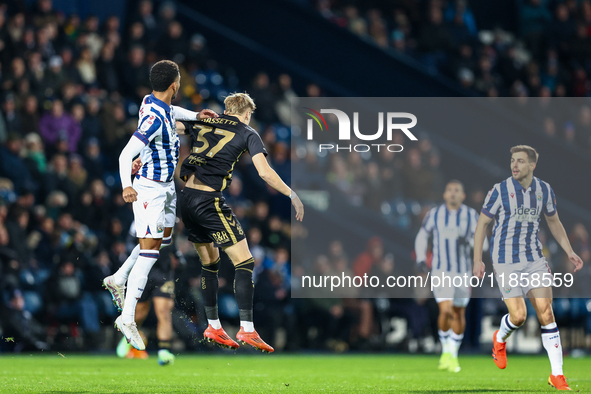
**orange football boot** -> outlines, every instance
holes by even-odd
[[[262,340],[259,335],[256,331],[250,332],[245,332],[242,327],[241,327],[236,337],[239,342],[243,344],[247,344],[262,352],[270,353],[274,352],[274,348],[269,345]]]
[[[497,342],[497,334],[499,330],[496,330],[493,336],[493,341],[492,356],[495,363],[497,367],[501,369],[505,369],[507,365],[506,344],[505,342],[501,343],[502,342]]]
[[[147,352],[148,351],[143,350],[141,351],[131,347],[129,351],[126,356],[126,358],[131,359],[147,359],[149,356]]]
[[[555,375],[551,375],[548,379],[548,384],[558,390],[566,391],[570,391],[572,390],[568,385],[566,381],[566,379],[564,375],[560,375],[556,376]]]
[[[204,333],[204,338],[208,341],[216,344],[221,347],[231,349],[235,349],[239,348],[239,344],[229,337],[227,333],[225,332],[223,328],[217,329],[213,329],[212,325],[208,325],[208,327]]]

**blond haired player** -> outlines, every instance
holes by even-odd
[[[220,193],[230,185],[234,166],[244,152],[248,151],[259,175],[264,181],[279,192],[289,197],[296,211],[296,219],[302,221],[305,209],[297,195],[281,179],[269,165],[266,159],[267,152],[259,135],[249,124],[256,105],[247,93],[235,93],[225,98],[225,112],[217,118],[183,122],[178,127],[193,137],[191,153],[182,164],[180,176],[186,183],[179,199],[182,218],[189,235],[189,240],[193,242],[202,262],[202,293],[209,325],[204,334],[207,339],[225,347],[237,348],[238,344],[230,338],[221,326],[217,309],[218,272],[220,257],[219,246],[229,256],[235,268],[235,279],[234,286],[240,317],[240,329],[237,335],[239,341],[265,352],[274,352],[273,348],[262,340],[253,327],[253,299],[254,287],[252,277],[254,261],[247,244],[244,232],[238,220]]]

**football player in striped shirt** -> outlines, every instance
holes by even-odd
[[[474,239],[474,275],[482,278],[486,270],[482,260],[482,247],[487,227],[494,219],[495,223],[492,235],[490,251],[498,284],[509,313],[502,317],[499,330],[493,335],[493,360],[500,369],[505,369],[507,364],[506,349],[506,340],[513,332],[524,324],[527,314],[524,297],[528,296],[535,310],[541,326],[542,343],[548,354],[551,366],[551,374],[548,379],[548,384],[560,390],[570,390],[563,373],[563,358],[560,336],[555,320],[552,307],[551,271],[542,253],[542,245],[538,237],[540,222],[543,213],[550,231],[575,267],[575,272],[582,268],[583,263],[580,257],[574,252],[564,228],[557,214],[556,201],[553,191],[549,184],[533,176],[539,156],[534,148],[524,145],[519,145],[511,148],[511,166],[512,176],[494,186],[488,194],[480,215]],[[517,274],[520,281],[517,286],[512,286],[509,280],[510,274]]]
[[[111,292],[115,304],[123,312],[116,320],[116,326],[123,334],[130,344],[139,350],[145,350],[145,345],[138,331],[135,321],[135,310],[138,301],[141,297],[151,268],[159,257],[159,250],[172,242],[172,231],[176,218],[176,193],[173,179],[179,156],[179,139],[176,127],[176,120],[195,120],[218,116],[212,110],[203,110],[197,113],[170,105],[180,88],[180,75],[178,65],[172,61],[164,60],[156,63],[151,67],[149,78],[154,92],[144,98],[139,113],[138,128],[120,155],[119,162],[120,175],[123,188],[123,198],[125,202],[132,203],[139,245],[133,250],[129,258],[115,274],[104,279],[104,286]],[[132,184],[132,171],[137,164],[142,163]],[[139,162],[134,162],[134,157],[140,154]],[[129,280],[127,294],[125,294],[125,284]]]
[[[423,270],[427,269],[426,265],[429,236],[432,236],[433,254],[431,269],[433,276],[439,276],[443,273],[451,277],[458,276],[471,275],[471,245],[478,218],[476,210],[463,204],[466,196],[463,185],[459,180],[453,180],[447,183],[443,196],[444,204],[432,208],[425,217],[421,228],[416,237],[415,244],[416,261]],[[439,308],[438,329],[439,336],[442,347],[442,353],[439,363],[439,369],[457,372],[461,370],[458,359],[458,353],[464,335],[465,325],[465,310],[470,298],[470,287],[448,287],[442,286],[434,288],[434,295]]]

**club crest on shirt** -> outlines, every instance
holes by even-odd
[[[544,194],[540,191],[538,191],[534,194],[536,194],[536,197],[538,201],[542,201],[543,195]]]

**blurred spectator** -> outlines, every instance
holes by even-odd
[[[96,66],[97,80],[101,86],[103,86],[109,93],[118,91],[119,87],[119,82],[116,64],[115,61],[115,44],[108,42],[102,47],[99,59]]]
[[[64,111],[64,107],[61,100],[54,100],[52,106],[51,112],[47,112],[41,119],[39,125],[40,133],[47,148],[53,150],[58,150],[58,144],[64,141],[67,145],[67,151],[72,152],[76,152],[78,148],[78,142],[81,136],[81,132],[80,125],[68,114]]]
[[[80,58],[77,62],[76,66],[81,77],[82,82],[87,85],[92,85],[96,82],[97,76],[96,67],[93,58],[92,51],[90,47],[86,47],[81,50]]]
[[[139,2],[138,10],[138,14],[135,14],[136,20],[142,23],[144,27],[148,39],[149,45],[153,45],[157,39],[158,33],[158,24],[156,19],[153,14],[153,2],[150,0],[143,0]]]
[[[23,148],[22,143],[22,139],[16,134],[13,133],[9,135],[4,146],[0,146],[0,173],[4,177],[10,179],[13,183],[16,190],[19,191],[27,187],[31,187],[31,177],[25,163],[21,157],[21,153]]]
[[[145,61],[145,49],[141,46],[133,46],[128,53],[128,59],[120,68],[121,93],[127,96],[132,97],[137,101],[143,99],[143,97],[151,92],[151,88],[148,77],[149,77],[149,68]]]
[[[99,332],[100,328],[97,306],[93,301],[91,296],[85,292],[82,271],[75,266],[69,259],[64,259],[59,265],[57,270],[53,277],[48,280],[53,284],[47,293],[46,298],[54,317],[59,319],[79,321],[82,328],[89,339],[95,339]],[[88,344],[97,347],[97,343],[90,340]]]
[[[7,95],[2,105],[2,109],[6,133],[10,133],[11,132],[16,133],[20,133],[22,129],[21,124],[21,118],[20,114],[16,110],[16,108],[13,95]]]
[[[274,98],[270,86],[268,74],[261,72],[255,78],[249,92],[250,95],[257,104],[257,118],[268,124],[274,123],[276,120],[276,116],[274,110]]]
[[[159,55],[164,58],[171,59],[178,55],[184,55],[186,53],[187,43],[183,33],[183,26],[177,21],[173,21],[167,26],[166,33],[161,38],[156,47],[156,50]]]
[[[535,58],[539,59],[543,52],[542,47],[544,34],[551,20],[551,14],[544,4],[539,0],[527,0],[521,7],[520,13],[521,23],[521,34],[524,38],[528,46],[532,51]]]
[[[380,261],[384,255],[383,242],[381,238],[375,236],[370,238],[366,246],[366,250],[357,256],[352,265],[353,273],[358,276],[362,276],[371,272],[373,265]]]
[[[439,70],[447,61],[447,53],[451,52],[452,46],[452,38],[446,26],[444,25],[442,12],[439,8],[432,6],[429,12],[429,21],[422,26],[418,40],[419,48],[424,54],[423,59],[425,65],[435,71]]]
[[[26,97],[23,106],[20,113],[21,123],[21,130],[23,134],[34,133],[39,133],[39,114],[38,101],[35,95],[30,95]]]
[[[25,310],[25,300],[20,290],[12,287],[5,291],[7,300],[0,309],[0,313],[4,338],[13,338],[14,348],[15,353],[24,350],[48,350],[47,337],[47,333],[43,326],[37,321],[33,317],[31,313]]]

